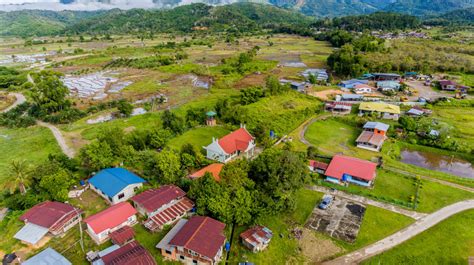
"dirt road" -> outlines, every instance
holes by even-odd
[[[48,128],[53,134],[60,147],[64,154],[70,158],[73,158],[75,154],[75,151],[67,145],[65,140],[61,132],[58,128],[51,124],[39,121],[36,122],[40,126]]]
[[[8,93],[14,95],[16,97],[16,101],[11,105],[5,109],[1,111],[3,113],[8,112],[10,110],[23,103],[27,101],[26,100],[25,96],[20,93]]]
[[[474,200],[466,200],[445,207],[416,221],[416,222],[406,228],[401,230],[398,232],[375,243],[356,251],[330,261],[329,261],[322,264],[329,265],[352,264],[357,264],[364,260],[388,250],[404,242],[430,228],[442,221],[456,214],[469,209],[474,209]]]

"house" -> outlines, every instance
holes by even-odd
[[[246,130],[245,126],[241,126],[241,128],[225,136],[220,139],[212,139],[212,143],[205,147],[202,147],[207,151],[206,157],[209,159],[218,161],[222,163],[225,163],[242,154],[244,154],[248,157],[253,156],[255,147],[256,147],[255,138]]]
[[[272,231],[266,227],[265,227],[258,225],[247,230],[240,234],[240,238],[241,238],[243,244],[248,248],[255,253],[263,250],[266,249],[270,242],[273,235]]]
[[[381,102],[362,102],[359,107],[359,116],[361,116],[367,113],[377,113],[384,119],[389,119],[398,120],[399,117],[401,112],[400,111],[400,107],[396,105],[389,104]]]
[[[441,80],[440,79],[439,84],[442,90],[453,91],[457,90],[459,85],[455,82],[451,80]]]
[[[291,89],[295,90],[299,92],[305,92],[306,90],[309,86],[309,84],[305,82],[300,82],[284,79],[280,79],[279,81],[281,85],[289,85]]]
[[[361,101],[365,98],[364,97],[363,95],[353,94],[343,94],[341,95],[337,95],[336,97],[336,101]]]
[[[353,87],[353,89],[354,93],[359,94],[369,94],[376,90],[375,89],[375,88],[366,84],[358,84]]]
[[[331,161],[325,173],[327,181],[339,184],[347,183],[351,183],[367,187],[372,186],[376,176],[376,164],[368,161],[342,155],[335,155]]]
[[[378,122],[367,122],[363,127],[363,131],[356,140],[357,147],[360,148],[378,152],[381,148],[384,142],[387,138],[386,134],[390,125]]]
[[[100,244],[106,241],[110,238],[110,234],[115,231],[125,226],[132,226],[137,223],[137,219],[136,215],[137,211],[133,208],[131,204],[127,202],[120,202],[98,213],[88,217],[84,221],[87,226],[87,232],[96,243]]]
[[[219,175],[224,165],[225,164],[219,163],[213,163],[197,171],[190,175],[189,176],[190,179],[197,179],[202,177],[206,174],[204,173],[210,173],[216,181],[220,181],[220,177]]]
[[[92,190],[93,190],[110,203],[113,204],[126,201],[135,195],[136,190],[142,187],[145,180],[139,177],[133,173],[123,168],[110,168],[99,171],[96,175],[89,179],[89,183]]]
[[[375,81],[399,81],[401,80],[401,76],[397,74],[393,73],[372,73],[373,77]]]
[[[185,264],[196,264],[200,265],[207,264],[218,264],[221,260],[223,252],[223,247],[226,240],[224,233],[225,224],[209,217],[199,216],[192,216],[189,220],[181,219],[156,246],[161,252],[165,259],[175,261],[179,261]]]
[[[401,86],[401,84],[397,81],[381,81],[377,82],[377,88],[382,91],[391,91],[395,92],[400,90]]]
[[[358,79],[350,79],[352,80],[341,81],[338,86],[340,86],[342,88],[349,90],[354,88],[354,86],[361,84],[368,84],[369,81],[368,80]]]
[[[27,265],[72,265],[72,263],[63,256],[53,249],[49,247],[25,261],[20,264]]]
[[[142,246],[136,241],[132,241],[118,248],[116,244],[106,249],[106,252],[100,255],[99,254],[99,258],[93,261],[91,265],[153,265],[157,264],[154,258],[147,249]]]
[[[315,172],[320,174],[324,174],[327,169],[328,165],[327,163],[322,162],[314,160],[310,160],[309,162],[309,166],[308,166],[311,172]]]
[[[135,233],[132,227],[128,226],[124,226],[110,233],[109,237],[110,237],[112,243],[116,245],[122,246],[131,241],[134,240]]]
[[[307,80],[309,80],[310,75],[313,75],[316,79],[318,81],[327,81],[329,76],[326,70],[327,69],[319,69],[309,68],[305,70],[300,74]]]
[[[139,213],[148,218],[144,223],[144,226],[151,231],[161,230],[165,225],[169,225],[188,214],[194,207],[194,203],[186,197],[186,193],[178,187],[173,185],[164,185],[156,189],[149,189],[135,196],[131,199]]]
[[[14,238],[18,239],[27,244],[36,245],[45,235],[49,233],[54,236],[62,235],[63,234],[81,221],[81,215],[83,211],[68,204],[59,202],[50,201],[46,201],[36,205],[18,218],[26,224],[14,235]]]
[[[334,101],[336,102],[329,102],[325,104],[325,108],[326,110],[331,112],[334,114],[347,114],[351,113],[352,109],[352,103],[339,101]]]
[[[410,109],[410,110],[406,112],[406,115],[411,116],[420,117],[418,116],[428,115],[432,113],[432,111],[428,109],[424,109],[417,106],[414,107]]]

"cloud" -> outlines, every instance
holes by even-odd
[[[109,0],[108,3],[103,3],[98,0],[76,0],[72,3],[64,4],[59,1],[61,0],[0,0],[0,10],[5,11],[10,11],[26,9],[32,9],[53,10],[57,11],[64,10],[92,10],[107,9],[118,8],[122,9],[141,8],[160,8],[165,6],[158,2],[154,4],[153,0],[137,0],[133,1],[129,0]]]

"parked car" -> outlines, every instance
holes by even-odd
[[[318,208],[324,210],[328,208],[331,204],[333,200],[333,197],[329,195],[325,195],[322,200],[321,202],[318,206]]]

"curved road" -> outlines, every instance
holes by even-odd
[[[61,132],[58,128],[51,124],[40,121],[37,121],[37,125],[48,128],[53,134],[63,153],[70,158],[73,158],[75,154],[75,151],[67,145],[65,140]]]
[[[8,93],[14,95],[16,97],[16,101],[11,105],[5,109],[1,111],[0,112],[3,113],[7,112],[19,105],[27,101],[24,95],[20,93]]]
[[[434,226],[440,222],[456,214],[469,209],[474,209],[474,200],[467,200],[452,204],[441,209],[418,220],[411,225],[399,231],[394,234],[368,246],[348,254],[322,264],[329,265],[352,264],[357,264],[364,260],[388,250],[404,242],[426,230]]]

